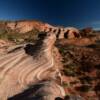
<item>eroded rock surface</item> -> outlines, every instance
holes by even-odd
[[[44,35],[44,37],[38,41],[37,42],[35,45],[29,44],[27,45],[23,48],[21,48],[8,52],[8,54],[4,54],[4,55],[0,57],[0,63],[1,61],[0,68],[0,89],[1,87],[0,94],[0,100],[8,100],[6,99],[22,92],[27,89],[31,86],[41,82],[43,80],[48,80],[57,81],[55,80],[59,77],[60,79],[60,71],[58,65],[57,67],[58,62],[56,65],[57,60],[54,59],[53,51],[55,40],[56,42],[56,38],[55,34],[51,33],[47,33],[49,34]],[[59,97],[64,96],[64,91],[62,87],[58,84],[58,86],[56,82],[55,84],[49,83],[53,85],[54,85],[55,91],[51,90],[54,88],[51,87],[50,86],[51,92],[49,93],[48,91],[48,96],[44,97],[46,96],[42,97],[45,98],[42,100],[54,100],[56,97],[57,96]],[[44,85],[44,87],[37,91],[45,92],[43,93],[47,92],[45,90],[47,87],[47,90],[50,88]],[[39,94],[41,92],[38,92],[38,96]],[[56,90],[58,92],[55,92]],[[49,99],[48,97],[49,95]]]

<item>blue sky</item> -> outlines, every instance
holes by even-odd
[[[13,20],[30,19],[36,19],[45,22],[47,22],[54,25],[73,26],[81,28],[84,27],[91,26],[95,28],[96,29],[100,28],[100,0],[0,0],[0,19],[7,20]]]

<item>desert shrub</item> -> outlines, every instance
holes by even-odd
[[[0,29],[0,34],[2,34],[6,32],[6,30],[1,28]]]
[[[18,32],[7,29],[8,30],[0,30],[0,39],[8,40],[14,42],[18,44],[25,42],[34,42],[38,37],[38,33],[40,33],[36,30],[33,30],[29,32],[22,34],[23,33],[18,33]]]
[[[76,90],[83,92],[87,92],[91,90],[91,86],[87,85],[83,85],[79,87],[76,87]]]
[[[27,42],[32,42],[38,39],[38,37],[39,31],[34,29],[34,30],[28,32],[24,34],[23,34],[22,38]]]

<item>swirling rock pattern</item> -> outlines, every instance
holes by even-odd
[[[30,88],[24,91],[24,92],[14,96],[14,97],[9,98],[8,100],[56,100],[56,97],[57,99],[59,95],[59,99],[60,98],[62,98],[60,96],[62,96],[61,92],[63,92],[63,90],[56,82],[52,81],[44,81],[39,83],[38,83],[35,85],[34,85]]]
[[[8,100],[6,99],[22,92],[27,89],[32,85],[39,83],[43,80],[55,80],[57,75],[58,77],[59,75],[59,67],[55,66],[57,65],[53,55],[53,51],[54,45],[56,38],[55,34],[51,33],[47,33],[46,36],[38,41],[37,42],[34,46],[31,44],[26,45],[24,48],[21,48],[13,50],[4,55],[3,54],[0,58],[0,100]],[[60,96],[64,94],[64,92],[62,88],[58,85],[56,85],[55,92],[56,96]],[[51,99],[42,99],[45,100],[54,100],[55,95],[54,97],[53,95]],[[56,93],[56,89],[58,89],[57,91],[59,90],[59,92],[57,92]],[[52,87],[51,90],[53,89]],[[42,90],[41,91],[42,93]]]

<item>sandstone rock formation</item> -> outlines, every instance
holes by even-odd
[[[7,37],[7,41],[4,37],[4,41],[1,37],[0,44],[0,96],[3,96],[0,100],[10,98],[7,100],[31,100],[29,99],[36,100],[55,100],[60,100],[58,99],[62,100],[64,99],[59,98],[64,96],[64,91],[62,87],[60,86],[63,86],[65,90],[66,94],[66,96],[64,100],[68,99],[69,100],[99,100],[100,92],[99,94],[100,88],[100,76],[99,78],[100,70],[100,36],[99,31],[97,32],[87,30],[87,33],[81,34],[79,30],[73,27],[67,27],[53,26],[47,23],[45,23],[34,21],[16,21],[14,22],[6,22],[0,23],[0,33],[2,33],[9,32],[10,36]],[[24,42],[19,45],[15,45],[18,42],[14,41],[10,42],[8,38],[12,39],[12,35],[18,33],[20,38],[18,39],[23,39],[24,36],[33,39],[32,36],[35,32],[33,30],[35,29],[40,31],[38,32],[47,32],[47,35],[42,33],[43,34],[39,34],[39,38],[35,41],[31,40],[33,41]],[[56,47],[54,46],[55,40],[55,34],[57,38],[56,44]],[[14,43],[15,46],[10,46]],[[14,38],[16,38],[16,35],[13,37]],[[27,34],[29,34],[29,37],[28,36]],[[5,36],[7,35],[6,33]],[[60,49],[60,54],[59,52]]]
[[[41,29],[44,24],[42,22],[36,21],[28,21],[24,20],[26,21],[21,21],[9,22],[7,23],[7,27],[11,28],[11,29],[16,31],[20,33],[25,33],[30,31],[34,29],[40,30],[38,29],[42,30]]]
[[[79,30],[73,27],[65,27],[63,30],[62,34],[59,35],[59,38],[69,38],[67,39],[77,38],[81,37],[79,31]]]
[[[80,38],[81,37],[78,29],[73,27],[67,27],[53,26],[47,23],[45,23],[37,21],[30,21],[32,20],[28,21],[26,20],[24,21],[18,21],[12,22],[14,21],[10,22],[6,22],[2,24],[1,25],[1,26],[5,26],[6,28],[10,28],[10,29],[20,33],[26,33],[35,29],[39,31],[40,32],[54,32],[57,36],[59,39],[64,38],[70,38],[68,39],[75,38]]]
[[[35,99],[36,100],[40,100],[40,99],[47,100],[53,100],[57,97],[61,97],[64,96],[64,91],[62,87],[58,84],[54,82],[56,82],[58,77],[60,78],[60,70],[56,63],[57,60],[54,59],[53,51],[54,45],[56,38],[55,34],[51,33],[47,33],[49,34],[45,34],[34,46],[31,44],[29,44],[22,48],[16,48],[8,52],[8,54],[4,54],[4,55],[0,57],[0,100],[7,100],[7,98],[9,98],[17,94],[22,92],[27,89],[31,86],[37,84],[44,84],[40,82],[46,80],[47,80],[47,86],[46,84],[37,91],[33,97],[39,97],[39,93],[41,96],[41,98],[39,99]],[[50,84],[49,82],[48,84],[48,80],[51,80]],[[43,95],[44,93],[46,95]],[[41,94],[42,92],[43,94]],[[47,92],[47,96],[46,94]],[[48,91],[49,90],[51,91]]]
[[[7,52],[7,48],[15,44],[13,43],[12,42],[0,39],[0,55],[1,55]]]

